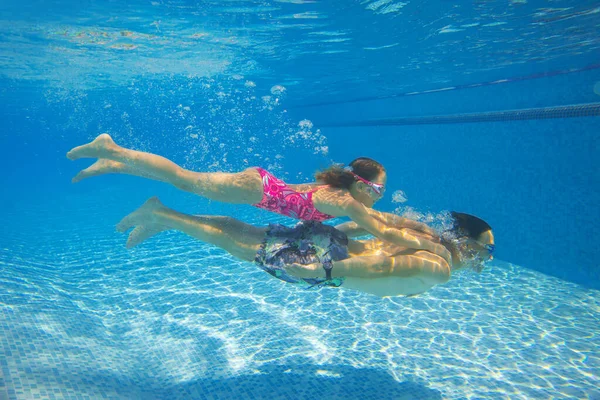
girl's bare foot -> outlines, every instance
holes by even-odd
[[[87,178],[101,175],[106,174],[119,172],[125,169],[125,164],[119,162],[106,159],[100,159],[89,167],[80,171],[73,179],[72,177],[72,183],[76,183],[82,180]]]
[[[110,136],[109,134],[103,133],[98,136],[90,143],[80,146],[74,148],[67,153],[67,157],[71,160],[76,160],[82,158],[108,158],[107,156],[119,148]]]

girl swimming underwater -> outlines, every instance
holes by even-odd
[[[346,168],[335,166],[314,175],[317,182],[305,184],[287,184],[260,167],[253,167],[237,173],[211,172],[196,172],[187,170],[159,155],[127,149],[117,145],[108,134],[101,134],[92,142],[76,147],[67,153],[67,157],[72,160],[83,158],[98,158],[97,162],[74,177],[73,183],[89,177],[110,173],[121,173],[139,176],[169,183],[180,189],[217,201],[239,204],[248,204],[297,219],[309,221],[322,221],[337,217],[348,217],[362,228],[379,239],[396,245],[425,250],[439,255],[450,262],[450,254],[446,248],[426,238],[413,235],[410,230],[389,225],[385,221],[386,217],[370,208],[384,195],[387,173],[381,164],[369,158],[357,158]]]

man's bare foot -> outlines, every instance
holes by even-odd
[[[73,179],[72,177],[72,183],[76,183],[84,179],[105,174],[120,172],[125,168],[125,164],[119,162],[106,159],[100,159],[89,167],[80,171]]]
[[[116,226],[117,231],[122,232],[122,233],[135,226],[142,225],[151,225],[155,224],[154,212],[162,208],[166,208],[155,195],[149,199],[140,207],[123,218]]]
[[[133,230],[129,235],[126,245],[127,249],[133,248],[147,239],[169,228],[159,225],[155,225],[140,225],[133,229]]]
[[[148,200],[139,208],[122,219],[117,225],[116,229],[120,232],[124,232],[133,227],[135,227],[129,236],[126,246],[128,248],[134,247],[151,237],[169,228],[155,222],[154,213],[155,211],[165,207],[157,197],[153,197]]]
[[[76,160],[82,158],[105,158],[113,152],[118,149],[118,146],[108,134],[104,133],[98,136],[90,143],[80,146],[74,148],[67,153],[67,157],[71,160]]]

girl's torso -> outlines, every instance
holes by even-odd
[[[297,219],[312,221],[323,221],[334,218],[340,214],[334,207],[328,205],[333,200],[335,196],[339,196],[340,189],[333,189],[326,185],[321,185],[316,183],[302,184],[288,184],[281,180],[262,168],[256,168],[261,177],[263,186],[263,198],[260,203],[253,206]]]

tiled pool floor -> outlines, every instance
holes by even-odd
[[[251,264],[238,262],[223,252],[175,233],[166,233],[131,251],[124,250],[124,236],[94,231],[89,227],[57,230],[40,237],[34,252],[16,232],[0,252],[0,399],[190,399],[469,399],[600,398],[600,317],[600,293],[498,260],[482,274],[460,274],[449,283],[418,297],[385,299],[341,289],[304,290],[274,279]]]

